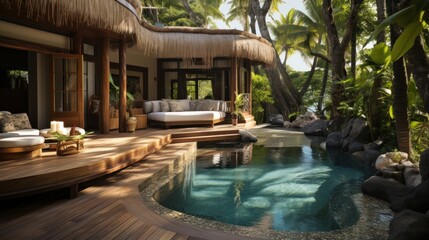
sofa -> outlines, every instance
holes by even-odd
[[[202,100],[194,100],[182,99],[180,100],[164,99],[163,100],[147,101],[144,104],[144,110],[147,115],[148,121],[151,126],[160,126],[168,129],[171,126],[184,126],[205,125],[209,125],[212,127],[216,124],[224,121],[228,109],[227,102],[222,100],[210,100],[206,99]]]
[[[40,132],[36,129],[32,129],[30,122],[26,113],[21,113],[13,114],[9,112],[5,111],[0,111],[0,160],[6,160],[29,157],[36,157],[41,156],[42,150],[44,146],[45,138],[41,136],[39,136]]]

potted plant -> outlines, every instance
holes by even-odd
[[[243,93],[237,94],[237,92],[235,92],[234,110],[231,114],[232,121],[232,125],[234,126],[237,125],[239,117],[242,115],[242,109],[245,103],[244,102],[244,97]]]
[[[130,132],[134,132],[136,128],[137,124],[137,118],[133,116],[132,110],[134,102],[134,98],[133,95],[127,92],[127,109],[128,115],[126,119],[127,127],[127,131]]]

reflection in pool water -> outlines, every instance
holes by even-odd
[[[350,156],[339,153],[322,152],[307,146],[291,148],[265,148],[251,145],[247,145],[242,148],[231,148],[227,151],[223,150],[212,154],[197,157],[175,181],[179,183],[171,192],[159,197],[160,203],[165,207],[199,217],[231,224],[246,226],[253,226],[268,229],[309,232],[310,231],[327,231],[348,226],[354,223],[359,216],[350,199],[350,194],[357,192],[363,174],[358,165]]]

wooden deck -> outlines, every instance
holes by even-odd
[[[4,192],[8,189],[13,189],[8,183],[20,190],[25,192],[26,186],[34,187],[34,191],[39,191],[43,188],[42,183],[50,183],[42,190],[47,190],[58,179],[67,183],[73,172],[80,173],[72,176],[81,176],[76,182],[80,190],[77,198],[65,199],[60,197],[61,190],[10,200],[1,200],[0,213],[0,239],[200,239],[246,239],[243,237],[199,228],[186,224],[176,222],[162,217],[145,207],[139,194],[139,185],[147,184],[166,173],[172,170],[174,165],[180,164],[187,155],[193,154],[196,148],[196,143],[189,143],[167,144],[171,139],[171,133],[198,131],[215,131],[220,129],[228,129],[227,125],[211,129],[194,128],[162,130],[144,130],[133,133],[113,133],[106,135],[94,136],[87,140],[85,151],[76,155],[57,157],[54,152],[44,152],[41,158],[11,162],[7,161],[0,162],[0,191]],[[68,169],[72,169],[69,174],[64,174]],[[25,182],[20,183],[19,178]]]

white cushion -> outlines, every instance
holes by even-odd
[[[145,113],[149,113],[153,111],[152,102],[153,101],[148,101],[144,102],[144,111]]]
[[[12,136],[8,137],[0,138],[0,148],[20,147],[25,147],[37,145],[44,143],[45,139],[44,137],[40,136]]]
[[[152,101],[152,111],[155,112],[161,112],[161,108],[160,103],[162,101],[158,100],[156,101]]]
[[[177,100],[182,108],[184,112],[185,111],[190,111],[190,100],[186,99],[179,99],[181,100]]]
[[[185,111],[181,112],[155,112],[148,114],[148,119],[158,121],[164,122],[185,121],[210,121],[220,119],[225,117],[225,112],[215,111]]]
[[[15,133],[19,135],[25,135],[38,136],[40,133],[38,129],[23,129],[19,130],[12,131],[9,133]]]

